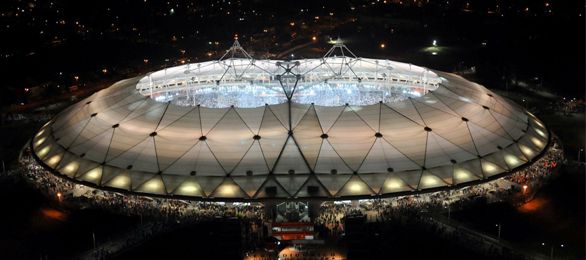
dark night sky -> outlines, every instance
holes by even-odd
[[[296,43],[312,35],[339,36],[363,40],[350,46],[360,54],[371,55],[379,42],[392,42],[387,53],[374,53],[379,56],[392,59],[399,57],[410,60],[409,52],[428,45],[432,38],[439,38],[442,44],[458,50],[439,62],[414,59],[414,63],[443,70],[452,70],[460,63],[477,67],[481,83],[501,85],[503,75],[528,80],[536,78],[559,94],[583,97],[584,81],[584,4],[579,1],[429,1],[387,1],[278,1],[131,1],[3,1],[0,5],[0,17],[2,21],[0,49],[1,68],[5,73],[3,88],[13,94],[2,97],[2,104],[28,100],[22,89],[44,84],[50,87],[75,85],[74,76],[79,76],[86,82],[93,82],[104,78],[99,72],[105,68],[109,69],[111,77],[124,77],[141,70],[142,61],[147,57],[153,67],[170,66],[178,59],[187,58],[192,62],[207,58],[206,53],[227,49],[235,33],[239,34],[243,45],[257,51],[281,52],[287,42]],[[487,43],[486,48],[476,51],[482,42]],[[344,23],[354,18],[354,23]]]

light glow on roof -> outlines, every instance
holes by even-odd
[[[96,167],[88,172],[84,175],[84,179],[91,181],[93,181],[98,180],[101,176],[102,171],[102,167]]]
[[[130,183],[130,178],[126,175],[118,175],[111,180],[110,183],[111,186],[117,188],[128,188]]]

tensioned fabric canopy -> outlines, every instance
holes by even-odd
[[[355,196],[388,195],[463,185],[511,171],[530,162],[544,150],[549,141],[549,133],[541,121],[520,107],[485,88],[453,74],[429,70],[402,63],[342,56],[318,59],[291,61],[256,60],[231,57],[221,59],[215,66],[225,66],[221,79],[210,80],[216,72],[207,74],[179,69],[183,84],[177,85],[177,76],[156,73],[121,81],[88,97],[63,111],[41,128],[31,142],[34,153],[43,165],[64,176],[94,186],[148,194],[243,200],[273,198],[351,198]],[[233,83],[254,85],[271,84],[282,87],[283,101],[256,107],[221,106],[217,107],[185,106],[155,100],[153,92],[160,93],[166,88],[193,86],[197,88],[219,86]],[[369,104],[344,104],[332,106],[297,102],[295,91],[307,82],[345,82],[340,87],[350,84],[392,84],[402,77],[402,85],[412,84],[421,94],[391,101],[385,99]],[[242,64],[245,59],[258,68],[274,68],[270,71],[248,75],[246,65],[236,69],[235,64]],[[373,70],[370,61],[388,65],[385,70]],[[312,74],[306,70],[320,71],[307,63],[322,66],[320,74]],[[334,67],[333,61],[342,69],[324,69]],[[282,64],[294,64],[295,70]]]

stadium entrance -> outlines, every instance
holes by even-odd
[[[290,201],[288,202],[280,202],[267,207],[270,211],[270,216],[272,216],[271,236],[272,236],[280,240],[314,240],[314,227],[312,221],[313,214],[311,209],[315,208],[308,202]]]

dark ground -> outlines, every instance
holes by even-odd
[[[497,224],[502,224],[501,235],[502,239],[512,242],[530,251],[539,252],[545,255],[550,255],[550,247],[553,243],[555,256],[564,259],[585,259],[584,246],[586,242],[584,235],[586,231],[584,221],[585,203],[584,205],[585,183],[584,167],[579,168],[564,166],[560,169],[560,175],[552,180],[550,184],[540,190],[533,200],[519,207],[514,207],[509,204],[498,204],[478,205],[460,212],[452,212],[452,217],[474,229],[496,237],[498,230]],[[547,246],[542,246],[543,242]]]
[[[0,179],[0,203],[4,209],[0,217],[0,259],[37,259],[45,257],[49,259],[62,259],[66,257],[71,257],[92,247],[92,233],[95,233],[96,243],[98,244],[121,232],[128,230],[139,223],[137,218],[131,218],[98,210],[85,209],[79,210],[66,209],[45,197],[22,181],[10,179]]]

